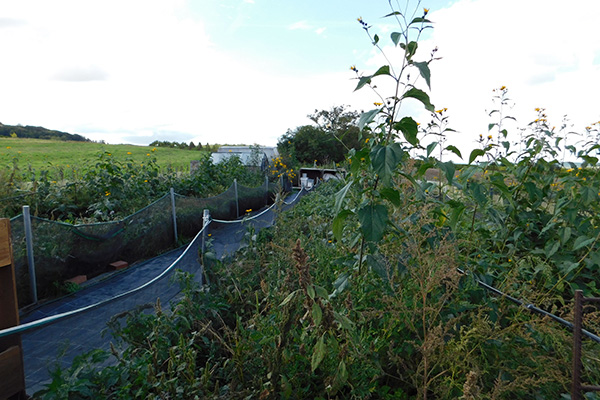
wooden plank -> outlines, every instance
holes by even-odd
[[[12,264],[12,257],[10,231],[10,221],[7,219],[0,219],[0,267],[8,266]]]
[[[0,399],[6,399],[16,394],[25,390],[23,376],[23,364],[21,352],[19,346],[13,346],[0,353]]]

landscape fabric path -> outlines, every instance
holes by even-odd
[[[112,337],[107,327],[107,321],[137,307],[151,308],[159,297],[162,305],[168,305],[180,292],[179,286],[172,278],[177,270],[193,273],[197,282],[202,283],[202,266],[199,259],[199,252],[203,235],[199,234],[190,244],[131,267],[85,287],[73,294],[42,305],[21,318],[21,324],[30,322],[91,306],[89,309],[57,320],[47,325],[22,333],[22,340],[27,394],[31,395],[45,387],[50,381],[50,371],[58,366],[64,369],[69,367],[76,356],[94,349],[109,350]],[[245,243],[247,235],[253,234],[266,227],[272,226],[275,220],[275,210],[272,208],[247,215],[234,223],[211,221],[205,234],[210,233],[210,245],[217,258],[222,259],[234,253]],[[282,207],[281,211],[293,205],[306,192],[302,191]],[[108,360],[107,365],[115,361]]]

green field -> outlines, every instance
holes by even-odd
[[[18,163],[21,168],[31,165],[35,170],[48,169],[55,167],[62,167],[67,168],[84,166],[97,160],[97,155],[101,152],[106,151],[111,153],[118,159],[123,160],[127,157],[131,157],[134,161],[143,162],[150,155],[154,156],[158,165],[162,168],[170,167],[187,170],[191,160],[198,160],[204,152],[200,151],[169,148],[155,148],[148,146],[141,146],[125,144],[114,145],[91,142],[63,141],[33,139],[9,138],[1,137],[0,142],[0,166],[12,166],[14,158],[18,158]]]

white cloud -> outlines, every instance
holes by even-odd
[[[327,27],[322,27],[317,29],[316,28],[315,33],[318,33],[316,34],[320,35],[325,32],[326,28]]]
[[[534,107],[546,108],[551,121],[559,125],[564,113],[568,115],[579,130],[600,117],[595,99],[600,91],[600,66],[594,63],[594,55],[600,51],[600,38],[597,34],[596,16],[600,14],[600,1],[577,0],[568,4],[553,0],[505,0],[501,2],[492,2],[485,0],[460,0],[447,9],[432,12],[428,18],[435,22],[430,38],[421,42],[416,59],[425,60],[435,45],[439,48],[437,55],[443,59],[431,63],[432,77],[432,101],[438,108],[447,107],[452,128],[461,131],[450,141],[457,141],[464,152],[474,146],[479,133],[487,135],[487,126],[491,121],[485,111],[491,109],[492,90],[503,85],[508,86],[510,98],[517,104],[508,113],[518,119],[520,127],[535,119]],[[373,53],[366,64],[370,70],[387,63],[381,56]],[[421,112],[419,117],[427,121],[427,113]],[[385,47],[386,52],[392,51],[392,47]],[[513,123],[511,130],[516,133],[516,127]],[[397,58],[391,64],[399,65]]]
[[[289,30],[309,30],[314,28],[307,22],[308,21],[303,20],[290,24],[288,27]]]

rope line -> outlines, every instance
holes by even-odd
[[[215,219],[211,218],[211,222],[212,221],[219,223],[227,224],[242,223],[255,219],[261,216],[276,206],[276,202],[264,210],[260,213],[250,217],[244,217],[243,219],[233,220],[225,220]],[[298,192],[292,201],[288,203],[284,199],[283,204],[287,205],[291,205],[295,203],[299,196],[305,189],[303,187],[300,192]]]
[[[570,322],[569,322],[534,305],[530,304],[504,293],[498,289],[491,286],[474,277],[475,282],[481,287],[509,300],[512,302],[521,306],[532,312],[547,316],[559,323],[567,327],[572,330],[574,329],[574,325]],[[589,338],[598,343],[600,343],[600,337],[582,328],[582,333]],[[457,267],[458,272],[464,275],[469,275],[469,273]]]
[[[202,228],[178,258],[174,261],[160,274],[149,281],[135,288],[115,296],[81,308],[48,317],[43,318],[27,323],[2,330],[0,330],[0,338],[6,336],[31,330],[54,322],[98,307],[141,290],[151,285],[160,279],[173,269],[188,252],[211,222],[210,222]]]

